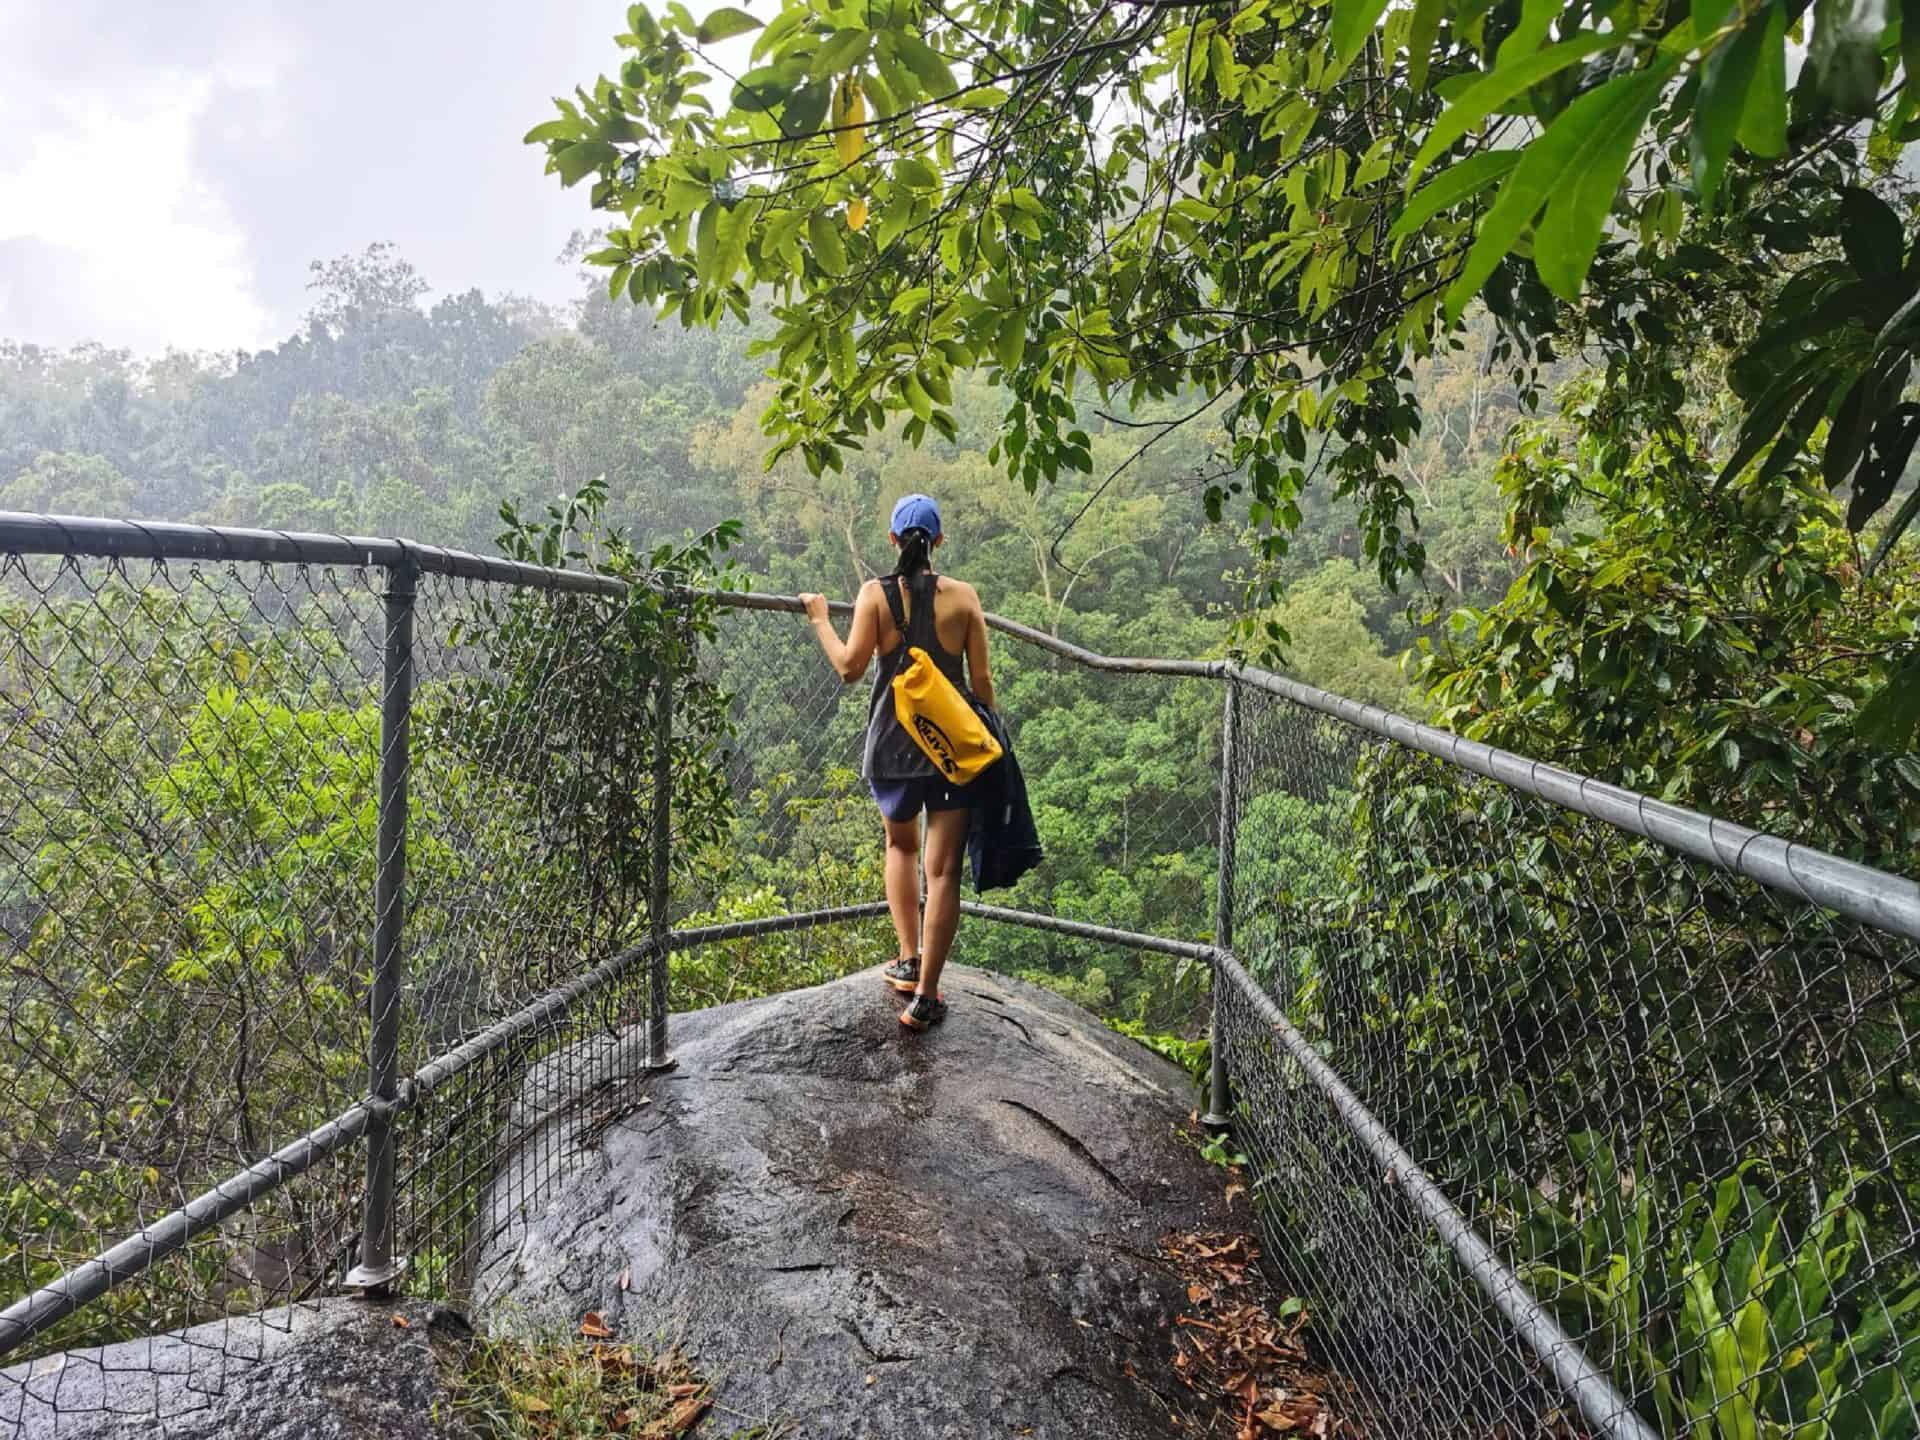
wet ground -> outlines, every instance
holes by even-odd
[[[674,1019],[674,1069],[538,1125],[525,1150],[529,1168],[566,1153],[580,1158],[488,1246],[478,1270],[476,1316],[563,1325],[596,1310],[625,1338],[679,1340],[716,1382],[715,1432],[773,1422],[795,1437],[1034,1437],[1038,1440],[1131,1440],[1170,1433],[1167,1397],[1179,1394],[1173,1326],[1187,1300],[1186,1281],[1157,1258],[1165,1234],[1226,1223],[1221,1171],[1204,1162],[1185,1126],[1195,1095],[1187,1076],[1049,992],[977,971],[952,969],[945,983],[951,1018],[924,1036],[899,1026],[897,999],[872,975]],[[562,1057],[526,1086],[523,1119],[541,1115],[591,1056]],[[527,1194],[530,1175],[507,1171],[498,1198]],[[624,1112],[619,1122],[585,1132],[598,1112]]]

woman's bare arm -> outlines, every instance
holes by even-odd
[[[843,642],[832,622],[826,599],[818,594],[804,594],[800,596],[817,641],[836,671],[847,684],[857,682],[866,672],[878,642],[878,620],[876,607],[880,600],[878,581],[868,580],[857,597],[848,636]]]
[[[990,667],[987,630],[984,611],[976,592],[972,594],[972,601],[966,645],[968,675],[970,687],[978,698],[990,708],[997,708]]]

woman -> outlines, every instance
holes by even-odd
[[[900,554],[893,575],[865,583],[857,598],[848,636],[843,642],[830,620],[827,601],[817,593],[800,596],[822,650],[847,684],[860,680],[877,650],[881,659],[870,704],[863,769],[881,811],[885,833],[885,886],[900,949],[898,958],[882,970],[889,985],[912,996],[899,1020],[911,1029],[924,1030],[946,1017],[937,984],[953,943],[959,915],[959,890],[969,823],[967,788],[949,784],[896,720],[890,682],[908,660],[908,638],[893,618],[896,598],[911,635],[955,686],[971,689],[990,708],[994,702],[984,612],[974,587],[933,571],[932,556],[944,539],[939,508],[929,496],[911,493],[893,507],[889,538]],[[923,936],[919,904],[920,814],[926,813],[925,857],[926,900]]]

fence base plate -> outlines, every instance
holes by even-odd
[[[406,1272],[407,1262],[403,1257],[383,1265],[370,1267],[364,1264],[356,1264],[348,1273],[344,1280],[345,1287],[371,1290],[383,1288],[390,1285]]]
[[[1220,1135],[1228,1133],[1232,1127],[1232,1116],[1211,1111],[1201,1117],[1200,1124],[1211,1134]]]

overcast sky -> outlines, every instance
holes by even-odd
[[[441,294],[476,286],[560,301],[576,291],[572,270],[555,262],[571,230],[591,223],[584,186],[564,192],[520,136],[553,113],[548,99],[618,64],[624,0],[0,0],[0,338],[62,346],[89,338],[143,352],[263,346],[286,336],[306,308],[307,263],[391,240]]]

